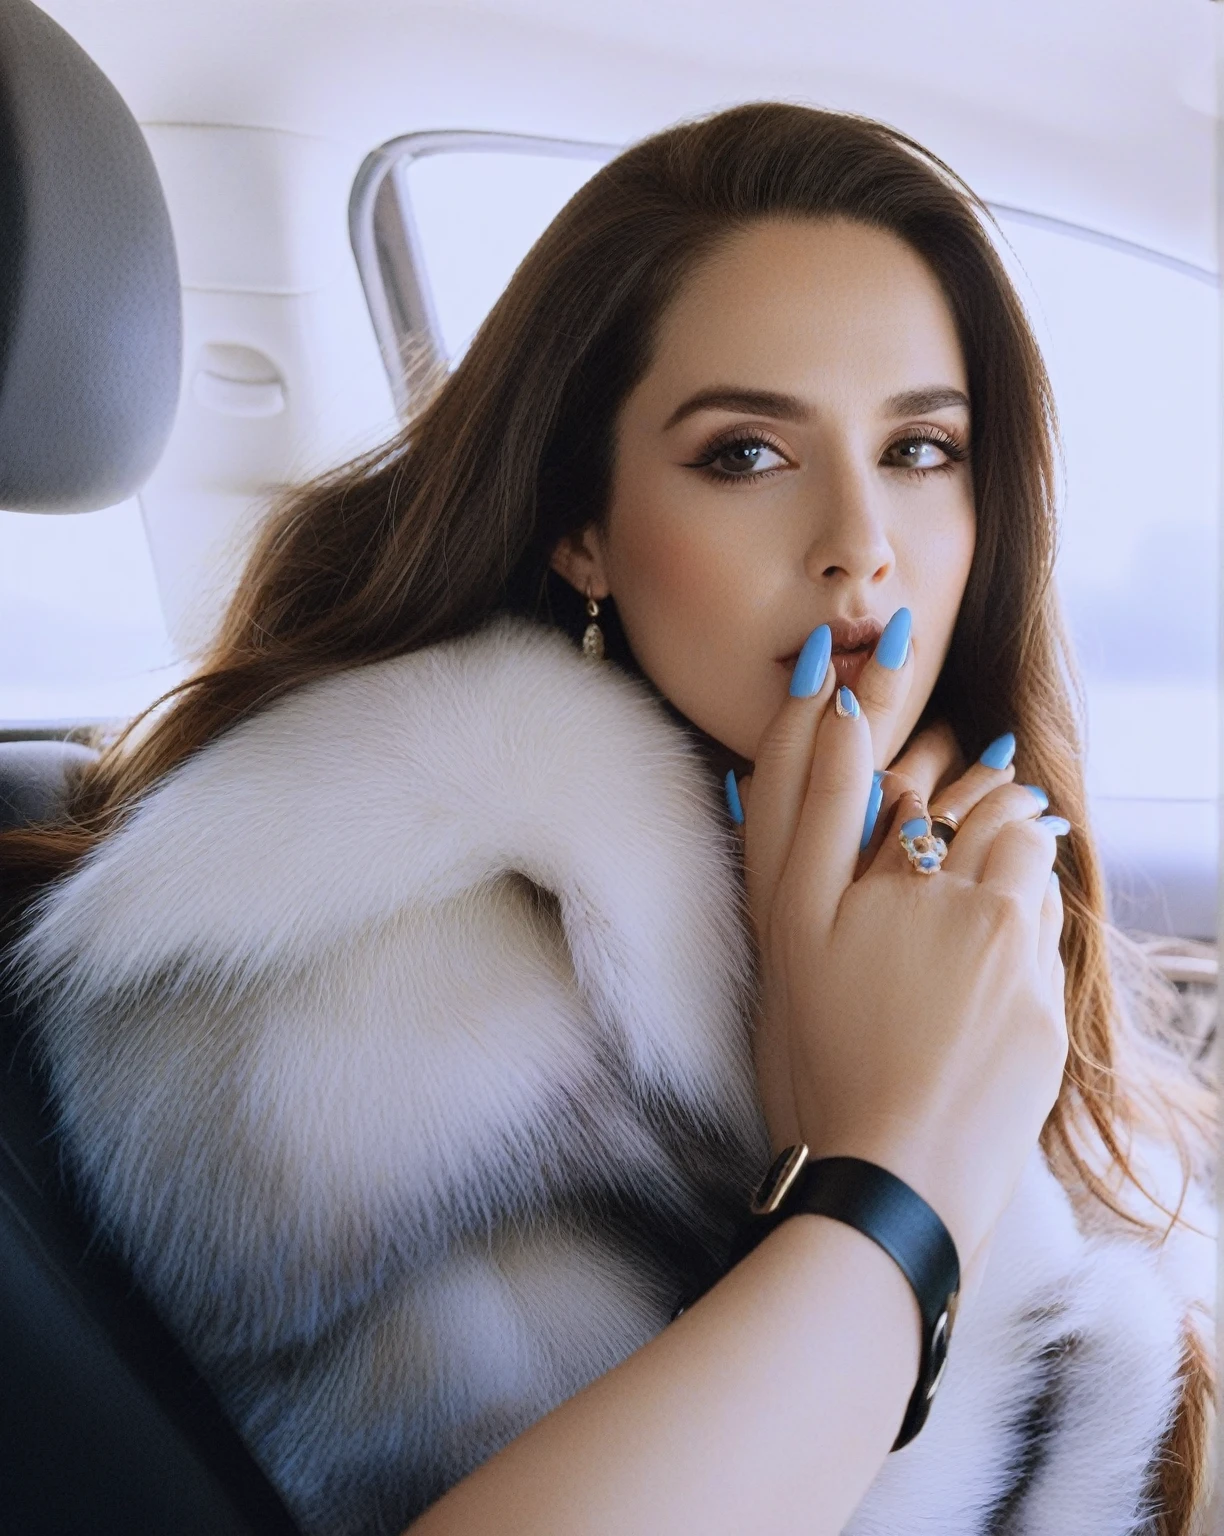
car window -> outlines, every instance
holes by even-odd
[[[490,152],[452,152],[413,159],[403,171],[404,187],[416,227],[443,348],[449,361],[459,357],[524,255],[556,213],[601,163],[597,160]]]
[[[51,728],[82,723],[118,721],[139,711],[179,679],[160,603],[138,503],[134,499],[102,511],[56,516],[0,511],[0,728]]]
[[[440,363],[454,364],[533,242],[577,188],[617,151],[617,147],[505,134],[449,131],[412,134],[390,141],[368,156],[358,175],[350,201],[350,233],[372,320],[397,405],[405,412],[415,384]]]
[[[1160,256],[1004,215],[999,217],[1050,368],[1066,450],[1058,583],[1085,684],[1089,728],[1087,774],[1096,829],[1110,869],[1118,915],[1138,925],[1206,936],[1214,933],[1217,851],[1217,630],[1219,399],[1217,348],[1219,291],[1213,275]]]

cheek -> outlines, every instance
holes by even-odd
[[[665,697],[703,732],[742,755],[750,755],[765,723],[781,701],[763,697],[760,656],[771,653],[765,639],[775,596],[764,550],[754,560],[741,510],[704,501],[682,487],[659,487],[652,496],[624,494],[611,507],[606,538],[607,573],[619,617],[637,663]]]
[[[921,519],[902,541],[903,553],[899,551],[905,581],[913,595],[916,627],[921,614],[921,629],[936,666],[941,662],[959,610],[975,548],[976,524],[971,488],[965,485],[931,516]]]
[[[976,524],[971,489],[966,489],[940,509],[940,515],[915,523],[913,537],[899,537],[898,562],[909,604],[913,612],[916,639],[915,656],[919,669],[888,757],[901,749],[930,698],[947,654],[966,585],[976,543]]]
[[[672,505],[636,497],[630,507],[612,509],[609,540],[609,578],[622,621],[642,665],[659,658],[659,647],[667,640],[704,638],[708,643],[727,632],[728,622],[743,606],[745,597],[742,540],[722,532],[712,520],[685,517]]]

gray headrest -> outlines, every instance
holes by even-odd
[[[153,469],[174,421],[180,375],[181,311],[178,271],[167,208],[145,139],[116,90],[67,33],[28,0],[0,2],[0,509],[71,513],[110,505],[132,494]]]
[[[69,774],[97,758],[97,753],[79,745],[56,740],[0,742],[0,831],[54,819],[60,810],[68,785]]]

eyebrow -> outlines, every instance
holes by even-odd
[[[782,393],[731,386],[714,386],[698,392],[681,404],[666,421],[663,431],[670,430],[691,415],[703,410],[719,409],[735,411],[745,411],[778,419],[801,422],[809,419],[812,411],[797,397]]]
[[[796,396],[777,392],[718,385],[699,391],[682,403],[665,422],[663,430],[668,431],[693,414],[705,410],[745,411],[782,420],[805,422],[812,416],[811,408]],[[963,391],[949,386],[927,386],[893,395],[884,402],[883,411],[890,416],[911,415],[951,408],[969,409],[971,401]]]
[[[962,390],[946,386],[928,386],[890,396],[884,403],[884,412],[894,416],[913,415],[955,407],[970,409],[970,400]]]

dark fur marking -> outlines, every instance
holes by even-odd
[[[1019,1519],[1027,1496],[1041,1467],[1047,1459],[1050,1445],[1058,1429],[1065,1398],[1064,1363],[1082,1346],[1082,1335],[1071,1333],[1056,1339],[1042,1349],[1037,1358],[1042,1370],[1042,1385],[1023,1413],[1009,1428],[1020,1444],[1013,1480],[990,1511],[982,1527],[982,1536],[1021,1536]],[[1054,1307],[1030,1315],[1034,1318],[1057,1316],[1062,1308]]]

